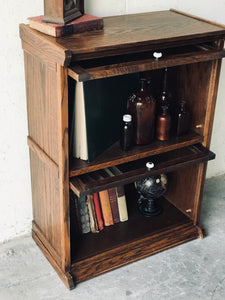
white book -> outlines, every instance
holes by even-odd
[[[76,85],[75,100],[74,98],[75,103],[74,108],[74,128],[73,133],[74,131],[73,146],[73,156],[80,159],[87,160],[88,158],[87,143],[86,126],[86,119],[84,97],[83,82],[77,82]]]

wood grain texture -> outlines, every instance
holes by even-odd
[[[61,266],[61,258],[58,254],[54,249],[51,244],[45,237],[45,236],[42,232],[38,225],[34,222],[36,221],[32,221],[32,229],[33,233],[38,236],[39,239],[42,243],[47,248],[49,253],[53,258],[59,267]]]
[[[162,47],[170,47],[175,44],[186,44],[192,39],[196,39],[203,40],[210,37],[212,38],[219,35],[224,35],[225,30],[221,27],[202,22],[192,18],[177,14],[171,11],[162,11],[159,12],[120,16],[104,18],[104,31],[89,33],[88,32],[81,35],[75,35],[70,37],[65,41],[59,39],[58,43],[71,50],[73,56],[72,60],[76,60],[95,56],[105,56],[107,52],[113,52],[118,54],[126,52],[138,52],[153,49],[157,50]]]
[[[26,85],[27,103],[28,125],[28,130],[30,138],[58,165],[59,159],[58,133],[59,131],[59,119],[57,111],[57,73],[50,68],[38,58],[31,55],[25,52],[25,65]]]
[[[68,129],[68,82],[67,69],[57,64],[57,69],[58,105],[59,127],[58,137],[59,151],[59,190],[61,219],[61,235],[60,235],[62,243],[61,253],[62,257],[62,269],[65,271],[69,270],[71,262],[70,255],[70,217],[69,194],[69,152]]]
[[[61,259],[61,242],[60,221],[59,192],[59,170],[58,166],[59,160],[59,155],[58,132],[59,128],[58,124],[59,120],[57,112],[57,84],[56,80],[57,76],[55,70],[51,67],[49,68],[47,64],[43,62],[37,57],[25,52],[25,67],[26,81],[27,103],[28,121],[29,143],[31,147],[30,154],[31,178],[33,209],[33,219],[41,231],[48,242]]]
[[[180,169],[175,172],[170,173],[168,178],[168,182],[169,182],[167,191],[165,195],[168,201],[169,201],[174,205],[186,215],[193,220],[196,213],[195,208],[196,210],[195,204],[196,206],[197,195],[198,191],[197,191],[199,175],[199,171],[200,165],[196,163],[195,165],[191,165]]]
[[[61,215],[59,203],[59,189],[58,170],[57,172],[52,169],[41,160],[39,158],[33,151],[30,151],[30,157],[31,179],[32,194],[33,210],[33,219],[43,234],[46,240],[50,243],[52,247],[60,258],[62,254],[61,251],[62,247],[61,234],[61,228],[60,215]]]
[[[78,283],[104,273],[138,260],[186,242],[195,239],[199,237],[198,229],[190,223],[168,229],[154,235],[150,235],[145,238],[141,238],[134,242],[128,243],[127,244],[105,252],[96,256],[91,257],[78,262],[73,263],[71,273],[73,277],[75,282]]]
[[[30,44],[36,44],[37,48],[41,46],[49,57],[55,56],[56,61],[64,65],[68,65],[72,53],[72,61],[76,60],[85,59],[93,57],[101,57],[115,54],[140,52],[164,48],[173,47],[175,42],[178,45],[184,45],[202,42],[208,40],[216,40],[220,35],[222,39],[225,34],[225,30],[220,26],[213,25],[205,22],[170,11],[157,12],[140,14],[111,17],[104,18],[104,30],[100,31],[86,32],[82,34],[77,34],[64,38],[55,38],[47,36],[29,28],[28,26],[20,25],[20,35],[23,40]],[[53,48],[55,53],[53,54]]]
[[[24,24],[20,24],[20,36],[22,40],[22,41],[36,49],[36,53],[38,53],[51,61],[54,57],[55,62],[61,64],[62,66],[66,66],[70,63],[71,57],[71,52],[66,48],[56,43],[56,39],[44,34],[37,31]]]
[[[210,84],[211,73],[213,68],[214,61],[204,62],[193,64],[186,65],[176,68],[175,73],[176,73],[174,82],[175,84],[173,91],[179,101],[184,100],[187,102],[187,105],[190,112],[190,124],[191,128],[204,137],[204,129],[207,123],[206,116],[206,110],[207,112],[209,94],[211,93]]]
[[[38,48],[33,47],[33,45],[29,44],[22,40],[22,47],[25,52],[33,56],[35,56],[41,59],[41,61],[47,64],[48,64],[48,69],[50,69],[54,72],[58,71],[56,69],[56,67],[57,65],[53,57],[49,57]]]
[[[71,77],[77,81],[86,81],[115,76],[152,70],[161,69],[166,67],[170,67],[206,61],[213,60],[225,57],[225,51],[212,50],[207,52],[196,52],[181,54],[166,56],[162,50],[163,58],[157,61],[153,57],[149,59],[142,60],[103,66],[92,68],[87,68],[85,69],[75,65],[70,67],[68,73]]]
[[[132,149],[128,151],[124,152],[121,148],[118,141],[114,144],[107,150],[102,154],[97,157],[93,162],[89,163],[85,161],[78,159],[72,159],[70,163],[70,177],[71,177],[93,171],[103,168],[119,164],[136,160],[150,156],[173,150],[178,149],[201,142],[202,142],[202,137],[194,132],[192,130],[188,135],[177,138],[178,137],[174,137],[167,141],[163,142],[155,140],[151,144],[144,146],[136,146]]]
[[[179,169],[187,166],[196,165],[204,161],[210,160],[215,158],[215,155],[203,147],[191,146],[185,148],[164,153],[160,155],[152,156],[146,159],[139,160],[135,162],[125,164],[118,166],[122,174],[115,176],[102,179],[94,180],[88,180],[87,176],[82,176],[78,177],[70,178],[70,187],[73,192],[79,197],[84,196],[120,185],[124,185],[129,183],[134,182],[139,179],[148,177],[163,173],[167,173],[176,170],[178,174],[180,174]],[[176,195],[178,189],[182,190],[186,188],[185,181],[184,184],[178,184],[177,187],[172,189]],[[146,167],[146,163],[150,161],[154,163],[154,168],[149,171]],[[191,188],[196,191],[194,183],[198,184],[196,183],[199,181],[195,178],[193,182],[192,181]],[[187,192],[188,202],[189,200],[189,195]],[[191,178],[195,177],[191,173]]]
[[[212,65],[212,69],[211,74],[209,85],[209,91],[207,99],[207,107],[206,114],[205,118],[206,118],[204,130],[204,139],[203,143],[206,147],[210,146],[212,131],[214,117],[216,104],[217,93],[218,89],[220,72],[221,68],[221,60],[215,60]]]
[[[44,151],[29,137],[27,137],[27,141],[28,145],[33,152],[45,163],[51,168],[53,168],[57,173],[58,171],[58,166]]]
[[[223,46],[225,27],[198,18],[173,11],[157,12],[104,18],[105,30],[84,33],[61,38],[56,38],[45,35],[22,24],[20,26],[20,34],[24,51],[26,83],[31,175],[33,210],[34,219],[32,236],[68,288],[74,288],[74,282],[80,282],[139,259],[204,235],[199,223],[201,202],[207,164],[204,159],[211,159],[215,156],[207,150],[210,144],[221,62],[224,55]],[[180,100],[186,100],[191,113],[190,128],[192,129],[188,135],[178,138],[173,137],[167,142],[154,141],[151,145],[135,147],[126,153],[122,151],[117,143],[90,163],[75,159],[69,162],[69,149],[68,115],[71,115],[72,105],[68,101],[68,92],[73,92],[68,87],[68,74],[77,80],[88,80],[149,70],[170,67],[170,77],[169,81],[175,104]],[[126,169],[128,164],[133,165],[154,155],[158,157],[167,156],[167,160],[162,161],[151,173],[168,172],[169,186],[164,198],[158,199],[163,208],[162,214],[154,219],[144,218],[137,210],[137,192],[131,189],[127,193],[128,221],[109,226],[97,234],[79,235],[76,229],[75,209],[69,199],[69,177],[78,176],[78,184],[74,186],[75,192],[111,187],[114,179],[104,178],[100,185],[91,183],[88,188],[79,176],[87,176],[87,173],[118,164],[125,174],[118,175],[113,184],[124,184],[149,175],[145,168],[140,165],[132,169]],[[206,147],[204,155],[187,156],[182,153],[168,160],[168,151],[183,152],[196,143],[201,143]],[[156,63],[150,56],[145,56],[147,52],[161,50],[169,54]]]
[[[205,22],[209,24],[210,24],[223,28],[225,28],[225,25],[205,19],[191,14],[186,13],[182,11],[174,9],[170,9],[170,11],[186,16],[192,18],[196,19],[200,21]]]
[[[61,269],[56,262],[54,258],[49,251],[49,248],[43,243],[41,238],[38,233],[33,230],[32,232],[32,236],[34,240],[37,244],[41,250],[52,266],[67,288],[70,289],[70,290],[75,288],[75,286],[73,278],[70,272],[65,272],[61,270]]]

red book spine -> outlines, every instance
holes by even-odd
[[[102,214],[101,210],[99,197],[98,193],[94,193],[93,196],[94,205],[97,221],[99,229],[99,230],[103,230],[104,227],[103,222]]]

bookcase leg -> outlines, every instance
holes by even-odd
[[[72,290],[76,286],[74,282],[73,277],[70,272],[66,272],[64,273],[56,262],[55,260],[46,247],[37,233],[33,230],[32,232],[32,236],[34,240],[50,263],[68,289]]]

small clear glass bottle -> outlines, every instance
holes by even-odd
[[[121,128],[120,145],[122,149],[122,150],[126,151],[130,149],[132,147],[133,141],[133,133],[132,116],[129,114],[125,114],[123,117],[123,122]]]
[[[140,78],[140,90],[136,93],[131,96],[128,101],[128,113],[132,115],[133,124],[134,140],[134,144],[140,145],[149,144],[152,140],[154,136],[155,122],[155,115],[156,103],[154,97],[149,93],[149,89],[147,89],[146,82],[146,78]]]

